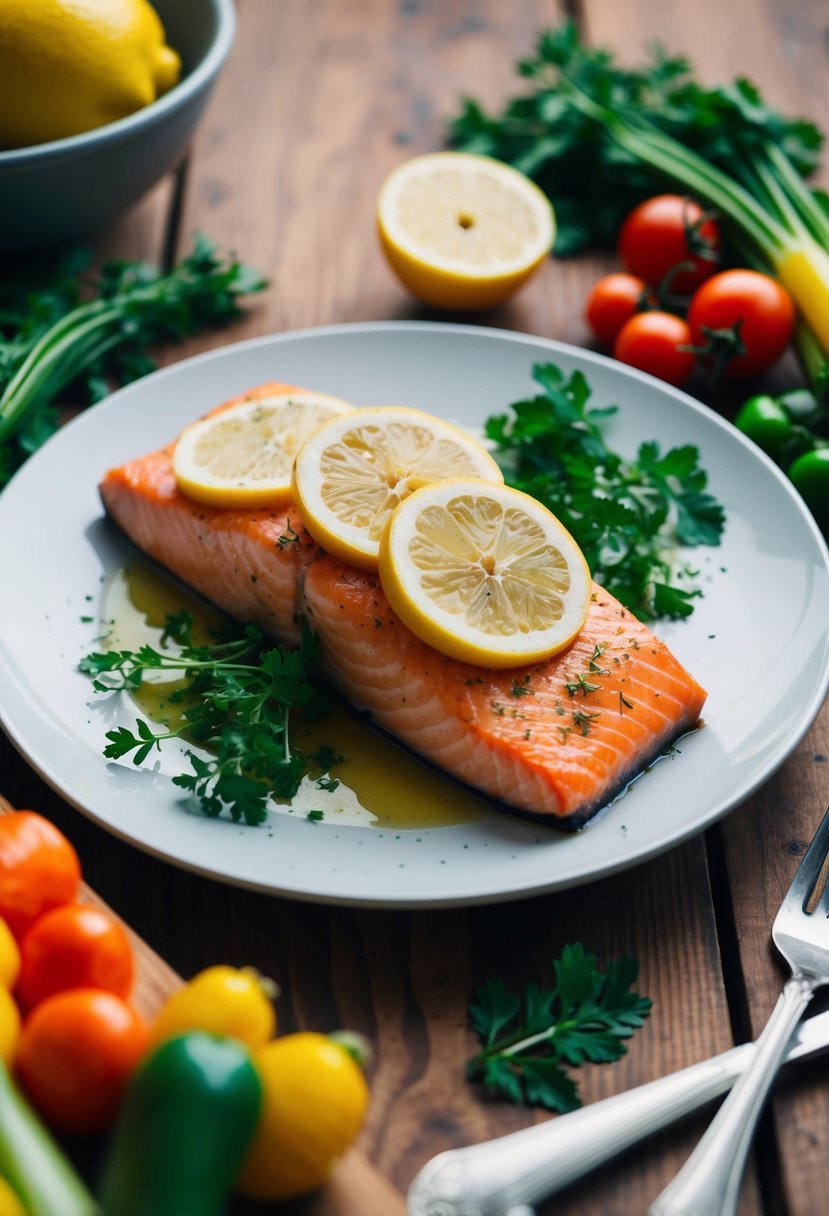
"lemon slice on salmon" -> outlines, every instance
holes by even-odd
[[[417,490],[394,511],[380,543],[379,567],[382,586],[394,611],[418,637],[448,657],[491,668],[521,666],[550,657],[567,647],[583,628],[590,602],[591,577],[582,552],[555,516],[533,498],[510,487],[468,479],[445,481]]]
[[[280,506],[291,500],[291,473],[296,453],[308,437],[322,424],[334,416],[353,411],[353,407],[341,399],[321,393],[302,390],[245,401],[214,413],[187,428],[179,438],[173,453],[173,470],[180,489],[191,498],[210,505],[222,507],[251,507]]]
[[[458,428],[427,413],[406,407],[387,406],[362,409],[329,420],[306,441],[297,455],[293,475],[294,499],[309,533],[326,551],[361,569],[376,570],[380,539],[392,511],[416,489],[444,478],[474,477],[502,484],[504,478],[497,463],[481,443]]]
[[[503,301],[523,284],[548,256],[555,239],[555,217],[548,198],[531,180],[513,168],[490,158],[466,153],[446,152],[416,157],[395,168],[383,183],[378,200],[378,226],[381,245],[393,270],[414,295],[426,302],[443,309],[477,310],[489,308]]]

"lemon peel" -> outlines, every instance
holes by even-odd
[[[0,6],[0,148],[19,148],[65,138],[111,123],[147,106],[178,82],[182,68],[178,53],[166,44],[165,32],[156,10],[145,0],[6,0]]]

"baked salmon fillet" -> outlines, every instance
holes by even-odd
[[[520,669],[492,670],[449,659],[418,639],[392,611],[376,577],[353,569],[323,552],[308,534],[296,509],[221,509],[200,504],[180,493],[172,471],[172,445],[107,472],[99,490],[108,515],[138,548],[234,619],[258,624],[268,635],[291,644],[298,641],[297,614],[304,614],[320,639],[326,673],[353,705],[425,759],[503,806],[568,827],[579,827],[601,809],[680,735],[697,725],[707,694],[663,643],[627,609],[595,583],[585,626],[571,646],[552,658]],[[243,397],[285,391],[285,385],[268,384]]]

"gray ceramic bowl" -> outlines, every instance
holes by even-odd
[[[101,231],[173,167],[187,147],[233,39],[235,24],[233,0],[153,0],[171,45],[182,57],[182,78],[179,84],[152,104],[123,119],[80,135],[31,147],[0,152],[0,251],[17,252],[82,240]]]

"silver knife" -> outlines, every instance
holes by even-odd
[[[557,1191],[630,1146],[728,1091],[746,1067],[755,1052],[755,1044],[751,1042],[662,1078],[526,1129],[480,1144],[444,1152],[429,1160],[414,1179],[407,1194],[408,1216],[532,1216],[528,1206]],[[829,1048],[829,1010],[802,1021],[793,1035],[785,1057],[786,1064]]]

